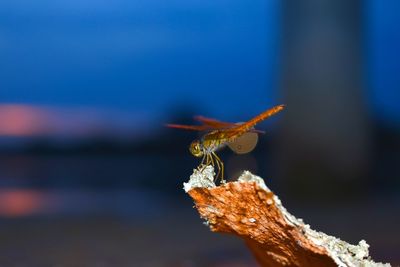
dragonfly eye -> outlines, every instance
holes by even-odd
[[[196,140],[197,141],[193,141],[190,146],[190,147],[189,151],[190,149],[191,154],[197,157],[201,157],[203,154],[203,152],[200,145],[200,142]]]

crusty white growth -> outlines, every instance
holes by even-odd
[[[274,200],[278,208],[284,216],[287,222],[303,229],[304,236],[318,246],[321,246],[325,248],[330,256],[338,266],[343,267],[347,266],[352,267],[364,266],[367,267],[390,266],[390,264],[376,263],[370,258],[368,249],[369,247],[365,240],[361,240],[358,245],[352,245],[333,236],[328,235],[322,232],[316,231],[310,228],[310,225],[304,223],[302,219],[298,219],[287,211],[282,204],[279,198],[274,194]]]
[[[183,184],[183,187],[186,193],[192,189],[197,187],[210,188],[216,187],[215,183],[214,182],[214,176],[215,174],[214,169],[212,166],[208,166],[201,170],[197,169],[193,169],[193,174],[191,175],[189,180],[188,182]]]
[[[360,266],[367,267],[390,266],[390,264],[376,263],[370,258],[368,249],[369,245],[363,240],[360,241],[358,245],[352,245],[335,237],[311,229],[309,225],[304,223],[302,219],[298,219],[287,211],[278,197],[275,194],[273,199],[275,204],[285,217],[287,223],[303,229],[304,236],[316,245],[324,247],[330,256],[339,267],[356,267]],[[184,189],[186,192],[195,187],[203,187],[208,188],[215,187],[214,178],[214,170],[212,166],[208,166],[202,171],[195,169],[188,183],[184,183]],[[239,183],[253,182],[257,183],[259,187],[270,193],[270,191],[262,178],[252,174],[248,171],[244,171],[242,175],[238,179]]]
[[[250,172],[248,171],[244,171],[240,177],[238,179],[239,182],[253,182],[257,183],[259,187],[260,187],[266,191],[269,192],[271,191],[266,185],[264,181],[261,177],[254,175]]]

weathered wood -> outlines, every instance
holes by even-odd
[[[376,263],[369,258],[368,245],[363,239],[358,245],[351,245],[335,237],[312,230],[309,226],[286,211],[278,197],[271,192],[265,184],[262,178],[256,176],[247,171],[242,174],[238,181],[224,184],[217,186],[213,183],[214,174],[213,167],[209,166],[202,171],[195,170],[188,183],[184,183],[184,189],[194,200],[196,207],[202,218],[204,218],[212,231],[233,234],[243,239],[251,250],[261,266],[391,266],[388,264]]]

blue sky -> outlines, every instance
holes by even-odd
[[[251,3],[244,1],[172,1],[167,4],[163,1],[74,1],[61,0],[57,1],[8,1],[0,3],[0,76],[1,84],[0,98],[1,102],[78,106],[125,109],[135,112],[146,112],[160,114],[180,103],[192,103],[217,115],[225,113],[228,106],[242,105],[253,113],[275,102],[270,89],[276,81],[276,54],[278,43],[276,23],[277,19],[276,2],[258,0]]]
[[[394,0],[369,0],[366,9],[366,25],[365,29],[367,53],[367,79],[369,96],[376,115],[384,120],[400,123],[400,30],[399,32],[400,18],[399,14],[400,8],[400,1]]]
[[[180,105],[192,105],[205,115],[227,119],[246,118],[280,102],[277,90],[279,73],[279,0],[264,1],[220,0],[209,1],[191,0],[134,0],[99,1],[89,0],[41,0],[37,1],[17,0],[0,1],[0,103],[30,104],[63,107],[90,107],[102,110],[120,110],[128,114],[141,114],[150,118],[162,119],[167,112]],[[396,15],[400,5],[395,1],[369,0],[366,11],[366,39],[368,71],[368,94],[372,109],[384,119],[400,121],[399,91],[399,61],[400,34],[395,27],[400,24],[400,18]]]

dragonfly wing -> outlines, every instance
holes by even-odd
[[[230,149],[237,154],[245,154],[250,152],[256,147],[258,140],[258,134],[250,131],[243,134],[231,142],[226,143]]]
[[[165,126],[169,128],[183,129],[186,130],[201,131],[205,131],[211,129],[205,125],[189,125],[171,124],[166,124]]]
[[[261,134],[265,134],[266,132],[262,130],[255,129],[251,129],[250,131],[249,129],[249,132]]]
[[[225,122],[210,118],[209,118],[202,116],[195,116],[194,119],[204,124],[214,128],[216,129],[219,128],[225,128],[232,127],[236,125],[235,123]]]
[[[282,110],[286,106],[282,105],[279,105],[265,111],[257,116],[246,122],[241,124],[239,124],[234,127],[225,130],[221,130],[216,133],[215,132],[215,137],[217,137],[217,139],[224,139],[231,140],[236,138],[246,132],[251,131],[253,131],[251,129],[258,123],[277,113]]]
[[[209,118],[201,116],[196,116],[195,119],[203,123],[202,125],[190,125],[170,124],[166,124],[167,127],[188,130],[199,131],[203,131],[216,130],[213,132],[208,134],[209,139],[231,139],[239,136],[247,131],[257,133],[264,133],[264,132],[252,128],[259,122],[267,118],[280,111],[284,108],[284,105],[280,105],[272,108],[266,111],[255,117],[247,122],[238,124],[234,123],[224,122]]]
[[[209,118],[201,116],[196,116],[195,119],[196,120],[202,123],[202,125],[189,125],[171,124],[167,124],[165,125],[166,127],[180,129],[198,131],[207,131],[219,129],[224,129],[235,126],[237,124],[232,123],[224,122]]]
[[[194,119],[214,129],[226,129],[234,127],[243,123],[237,123],[225,122],[210,118],[209,118],[202,116],[195,116]],[[256,133],[265,134],[265,131],[260,130],[256,129],[251,129],[248,131]]]

